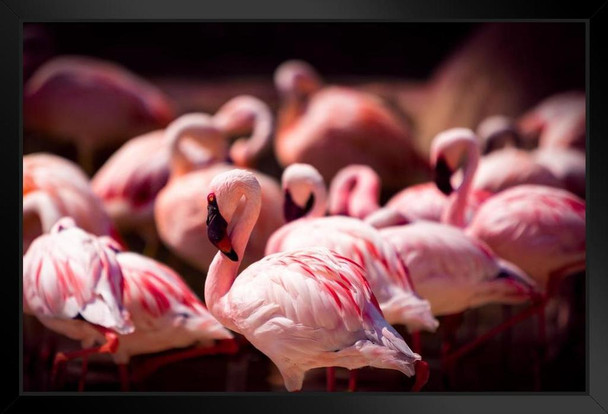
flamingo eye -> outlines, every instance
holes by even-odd
[[[212,193],[210,193],[207,198],[208,203],[215,203],[215,195]]]

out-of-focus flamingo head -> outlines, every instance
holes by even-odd
[[[495,150],[509,146],[520,147],[522,143],[520,134],[513,120],[509,117],[501,115],[496,115],[485,118],[478,126],[477,134],[481,142],[481,146],[483,150],[483,154],[487,154]]]
[[[381,179],[374,169],[367,165],[361,164],[351,164],[338,171],[331,181],[329,191],[329,213],[332,215],[347,215],[361,219],[366,217],[373,212],[379,209],[378,199],[380,199],[381,185]]]
[[[281,64],[276,70],[274,76],[275,85],[281,95],[287,97],[305,98],[316,91],[321,87],[322,82],[319,76],[313,67],[309,64],[303,61],[297,60],[290,60]]]
[[[430,163],[433,170],[433,178],[437,186],[444,194],[449,195],[454,191],[451,184],[451,177],[457,169],[463,166],[468,166],[472,154],[479,156],[479,144],[476,136],[474,132],[467,128],[452,128],[438,134],[433,140],[431,147]]]
[[[235,141],[230,148],[230,158],[235,165],[242,168],[249,168],[254,167],[259,158],[270,148],[273,129],[273,116],[267,105],[262,101],[250,95],[241,95],[230,100],[221,107],[213,117],[214,124],[228,136],[242,136],[252,134],[247,138],[240,138]]]
[[[171,157],[171,174],[177,177],[198,167],[208,165],[214,162],[225,160],[228,150],[227,141],[225,136],[219,128],[215,126],[210,115],[202,113],[193,113],[180,116],[165,129],[165,138],[170,149]]]
[[[586,99],[585,92],[573,90],[559,93],[550,96],[546,98],[525,113],[518,119],[517,124],[524,140],[537,144],[540,137],[550,124],[562,122],[563,118],[575,118],[582,119],[584,125],[586,106]]]
[[[297,163],[291,165],[285,169],[282,175],[282,187],[285,193],[284,206],[284,217],[287,222],[292,221],[307,215],[314,216],[320,216],[324,215],[327,196],[326,186],[322,176],[312,165]]]

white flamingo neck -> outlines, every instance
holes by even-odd
[[[53,226],[62,216],[62,214],[50,196],[42,191],[37,191],[29,194],[23,199],[23,217],[25,218],[29,216],[38,216],[41,226],[42,233],[46,233],[50,231]]]
[[[225,219],[228,223],[228,237],[238,257],[238,261],[232,261],[222,253],[218,251],[213,260],[207,273],[204,292],[206,305],[209,309],[218,319],[222,317],[224,303],[223,299],[230,289],[237,276],[239,267],[252,231],[260,213],[261,207],[261,188],[256,178],[250,173],[240,170],[232,170],[215,177],[210,187],[214,190],[218,202],[220,215],[224,211],[226,212]]]
[[[466,216],[465,218],[467,204],[472,187],[475,174],[477,170],[480,158],[479,144],[475,141],[466,141],[466,148],[464,166],[464,172],[462,180],[455,192],[449,197],[447,205],[442,215],[441,222],[462,228],[466,226]]]

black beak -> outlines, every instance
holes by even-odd
[[[289,191],[290,190],[285,190],[284,206],[283,211],[286,222],[290,222],[294,220],[298,219],[304,216],[310,212],[314,204],[315,199],[314,194],[311,193],[308,199],[304,208],[297,205],[293,200]]]
[[[450,180],[453,173],[444,158],[440,157],[437,161],[434,171],[433,170],[434,175],[433,179],[436,185],[441,192],[446,195],[450,195],[453,191]]]
[[[208,213],[206,222],[208,237],[211,243],[215,246],[228,258],[233,261],[238,261],[238,256],[234,250],[227,234],[227,223],[220,213],[216,201],[214,197],[208,196]]]

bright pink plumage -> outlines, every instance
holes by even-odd
[[[585,268],[586,247],[585,228],[585,201],[567,191],[542,186],[522,185],[504,191],[494,196],[479,209],[466,232],[488,244],[497,255],[516,264],[536,281],[540,287],[546,288],[552,276],[556,277]]]

